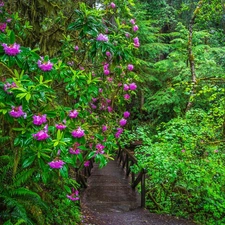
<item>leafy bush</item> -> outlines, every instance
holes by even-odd
[[[126,111],[126,106],[135,94],[137,86],[135,82],[136,73],[134,69],[132,52],[139,47],[138,37],[134,32],[131,23],[126,25],[122,24],[118,16],[122,6],[126,12],[130,9],[126,6],[117,4],[116,8],[109,3],[104,4],[102,9],[89,8],[82,2],[71,16],[68,23],[66,16],[60,18],[62,24],[68,25],[62,36],[61,44],[48,55],[46,49],[33,48],[22,46],[21,37],[32,38],[32,26],[25,22],[24,27],[18,14],[12,15],[12,20],[0,34],[0,66],[1,70],[0,93],[0,116],[2,123],[1,141],[6,145],[1,147],[1,164],[3,164],[1,176],[2,184],[0,191],[1,207],[3,222],[10,224],[69,224],[79,222],[79,195],[78,191],[80,187],[76,180],[77,173],[87,167],[92,159],[101,167],[105,166],[108,160],[114,155],[114,151],[117,147],[117,142],[127,123],[130,113]],[[54,20],[50,15],[49,20],[50,24]],[[5,19],[8,14],[4,11]],[[36,42],[35,47],[41,44]],[[115,23],[110,21],[113,17]],[[124,34],[129,33],[129,38]],[[61,13],[67,13],[62,9]],[[42,28],[47,24],[43,23]]]
[[[156,135],[148,136],[139,129],[139,137],[143,140],[144,144],[136,149],[136,156],[139,162],[139,166],[146,168],[148,172],[148,178],[146,183],[147,187],[147,207],[152,211],[161,212],[191,219],[206,224],[224,224],[225,197],[224,193],[224,163],[225,158],[223,141],[217,141],[222,132],[217,128],[222,125],[221,123],[214,126],[211,119],[203,110],[197,109],[188,111],[185,118],[177,118],[158,127]]]

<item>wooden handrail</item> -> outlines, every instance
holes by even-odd
[[[136,174],[134,172],[131,172],[131,166],[133,166],[135,163],[137,166],[137,160],[129,149],[124,148],[123,150],[120,146],[118,152],[117,156],[117,160],[119,160],[119,164],[123,163],[122,164],[122,169],[126,168],[126,174],[127,178],[130,174],[130,171],[131,173],[131,186],[134,190],[138,184],[141,183],[141,207],[145,207],[145,197],[146,193],[145,186],[145,182],[146,170],[142,168],[140,170],[136,178]]]
[[[75,169],[76,175],[76,181],[82,186],[80,187],[87,188],[87,179],[91,174],[91,170],[93,167],[94,158],[92,158],[88,161],[90,161],[90,163],[88,167],[83,167],[82,170],[80,170],[77,168]]]

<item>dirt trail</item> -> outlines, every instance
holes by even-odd
[[[102,169],[98,169],[98,165],[94,165],[92,170],[91,175],[88,179],[88,187],[81,194],[81,205],[82,209],[83,219],[82,225],[195,225],[195,223],[185,220],[174,217],[163,215],[159,215],[151,213],[144,209],[140,207],[141,202],[139,194],[131,188],[129,184],[129,180],[125,177],[125,173],[121,168],[116,161],[110,161],[107,166]]]

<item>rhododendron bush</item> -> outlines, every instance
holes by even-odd
[[[34,49],[22,45],[17,34],[10,25],[1,29],[0,38],[0,65],[1,69],[0,90],[0,116],[4,135],[10,137],[7,146],[1,149],[1,155],[14,155],[13,177],[20,171],[35,168],[31,175],[32,182],[47,185],[61,185],[67,200],[79,200],[78,191],[73,191],[79,188],[78,184],[69,180],[70,175],[74,169],[78,171],[89,165],[92,158],[102,167],[111,159],[117,146],[117,141],[129,122],[130,113],[126,107],[135,95],[136,88],[135,71],[135,62],[133,62],[132,52],[137,51],[140,44],[138,38],[138,27],[132,17],[124,18],[123,24],[118,16],[120,5],[109,2],[100,9],[88,9],[83,2],[75,12],[74,17],[68,27],[68,34],[63,37],[61,50],[53,57],[46,55],[40,55],[38,48]]]

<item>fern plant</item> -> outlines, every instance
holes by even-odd
[[[36,224],[45,224],[44,219],[43,212],[47,210],[46,204],[42,200],[40,196],[36,193],[30,190],[26,185],[29,179],[34,173],[34,169],[27,169],[17,173],[15,177],[12,176],[13,164],[13,157],[6,155],[2,155],[0,158],[0,218],[4,224],[27,224],[31,225]]]

